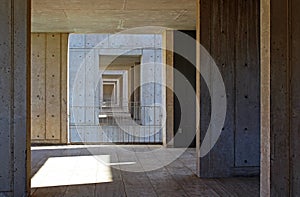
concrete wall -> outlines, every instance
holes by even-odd
[[[300,156],[299,152],[300,148],[300,134],[299,129],[300,115],[300,70],[299,66],[300,62],[299,56],[300,52],[300,2],[296,0],[287,0],[275,1],[263,0],[261,3],[262,16],[261,21],[261,53],[262,61],[261,76],[262,106],[261,123],[262,121],[261,134],[262,139],[261,192],[261,196],[300,196]]]
[[[0,12],[0,60],[0,196],[27,196],[30,192],[30,115],[30,53],[30,1],[18,0],[6,0],[1,1]]]
[[[70,125],[70,136],[71,142],[105,142],[105,139],[99,130],[98,120],[101,90],[101,81],[102,72],[100,68],[101,56],[108,56],[117,57],[122,55],[141,56],[140,81],[147,84],[142,86],[140,91],[141,105],[163,104],[162,94],[163,88],[159,85],[152,83],[148,83],[154,81],[161,84],[163,79],[163,75],[161,64],[162,60],[161,41],[161,35],[147,34],[126,35],[126,34],[115,35],[103,34],[98,35],[94,34],[75,34],[70,36],[70,77],[69,81],[70,87],[70,113],[71,118]],[[141,122],[145,125],[152,124],[161,121],[161,117],[150,110],[145,113],[148,116]],[[162,141],[161,132],[152,137],[158,142]]]
[[[174,92],[176,99],[174,99],[174,137],[174,147],[195,147],[196,145],[195,141],[196,133],[196,99],[195,95],[196,85],[196,67],[195,69],[196,62],[196,31],[174,31],[174,52],[175,52],[173,61],[175,70],[173,82],[174,86]],[[191,92],[187,87],[188,85],[192,87]],[[194,40],[195,42],[192,43],[188,40]],[[183,82],[182,77],[184,77],[184,81]]]
[[[198,28],[200,42],[208,51],[215,61],[222,75],[225,85],[227,96],[227,113],[224,127],[221,135],[218,141],[210,153],[203,158],[200,158],[200,176],[205,177],[224,177],[236,175],[259,174],[260,156],[260,73],[259,53],[260,49],[259,38],[259,2],[254,0],[246,1],[229,1],[207,0],[199,0],[200,6],[198,19]],[[201,83],[201,107],[200,117],[201,124],[200,135],[202,140],[205,135],[210,119],[210,97],[204,83]]]
[[[68,46],[68,34],[54,33],[34,33],[31,35],[32,43],[32,48],[31,59],[32,57],[31,80],[32,93],[31,106],[32,113],[31,122],[31,135],[32,143],[56,143],[63,144],[67,143],[67,72],[68,64],[67,66]]]

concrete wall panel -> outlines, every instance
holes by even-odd
[[[68,119],[67,110],[67,64],[68,42],[68,34],[52,33],[34,33],[31,35],[32,39],[32,70],[31,68],[32,76],[31,80],[32,88],[32,100],[31,99],[32,106],[32,130],[31,128],[32,136],[32,143],[67,143],[67,123]]]
[[[70,53],[70,65],[69,72],[70,88],[69,92],[70,96],[69,103],[70,101],[70,125],[74,125],[77,123],[82,125],[85,121],[85,108],[84,110],[85,102],[85,56],[86,52],[81,50],[79,51],[72,51],[72,53]]]
[[[97,124],[98,123],[93,121],[95,120],[94,113],[96,107],[97,109],[97,106],[95,106],[95,102],[96,103],[94,99],[95,97],[94,95],[96,91],[95,90],[95,83],[97,79],[95,75],[94,76],[95,70],[95,64],[94,51],[92,51],[87,54],[86,55],[86,62],[85,60],[86,65],[85,80],[86,78],[85,87],[85,106],[87,106],[85,113],[86,114],[85,121],[86,124],[91,125]]]
[[[155,68],[155,50],[143,50],[143,53],[141,63],[141,93],[141,98],[145,98],[146,99],[141,99],[141,106],[145,107],[143,108],[141,113],[146,115],[142,117],[142,123],[143,125],[147,125],[154,124],[154,109],[150,106],[154,105],[155,101],[155,94],[154,96],[155,86],[154,82],[155,80],[155,72],[154,74]]]
[[[199,20],[200,26],[200,42],[208,51],[215,61],[220,71],[224,81],[227,97],[227,111],[225,123],[221,135],[213,149],[204,158],[200,158],[200,176],[205,177],[218,177],[236,175],[258,174],[260,146],[260,123],[259,119],[260,103],[259,83],[260,79],[259,71],[260,67],[259,58],[259,6],[257,1],[212,1],[200,0]],[[201,132],[200,136],[205,136],[206,131],[210,120],[210,97],[204,83],[201,82],[201,97],[200,110]],[[204,65],[200,65],[202,70]],[[212,85],[215,82],[210,81]]]
[[[37,139],[37,140],[46,138],[46,107],[45,109],[46,101],[46,84],[45,77],[46,71],[45,73],[46,67],[46,34],[32,34],[32,55],[31,53],[32,61],[32,66],[31,68],[32,72],[31,76],[32,80],[32,93],[32,105],[31,107],[32,119],[31,125],[32,123],[32,133],[31,139]]]
[[[70,48],[81,48],[81,49],[85,48],[85,36],[82,34],[72,34],[70,37]]]
[[[85,48],[108,48],[108,41],[109,43],[108,37],[110,37],[106,34],[88,34],[86,35],[85,36]]]
[[[60,78],[61,86],[60,92],[61,96],[61,126],[60,131],[61,142],[67,142],[68,140],[68,132],[67,134],[68,128],[68,40],[69,34],[61,34],[61,71],[60,69],[61,75],[61,80]]]
[[[46,140],[55,139],[60,139],[60,82],[60,70],[61,64],[60,41],[60,34],[47,34],[46,38],[47,42],[46,49],[47,53],[46,54],[46,77],[45,75],[46,81],[46,120]]]
[[[163,41],[163,35],[161,34],[155,34],[154,37],[154,48],[158,49],[162,49]]]
[[[259,4],[252,1],[246,1],[241,4],[238,11],[240,14],[241,19],[239,22],[238,36],[237,38],[238,42],[235,47],[236,55],[235,83],[236,87],[235,121],[236,125],[235,134],[235,166],[259,166],[260,164],[260,140],[260,120],[259,116],[260,112],[260,82],[259,57],[260,59],[259,50],[260,52],[259,43],[259,20]],[[256,17],[256,21],[252,19]],[[244,11],[246,7],[247,11]],[[249,21],[246,23],[243,21]]]

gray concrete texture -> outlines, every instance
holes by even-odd
[[[204,157],[200,159],[200,177],[218,177],[238,175],[258,175],[260,163],[260,59],[259,52],[260,48],[259,31],[259,3],[256,1],[230,1],[222,3],[220,1],[200,0],[199,16],[200,28],[199,36],[200,42],[210,54],[216,63],[223,78],[226,90],[227,102],[227,110],[225,123],[221,135],[213,149]],[[211,106],[210,104],[215,95],[209,95],[208,87],[204,81],[201,81],[200,102],[200,136],[202,141],[208,128],[209,124],[214,124],[214,119],[210,123]],[[214,87],[214,81],[212,81],[210,86]],[[200,65],[200,69],[208,65]],[[218,11],[223,9],[223,13]],[[214,78],[212,74],[211,80]]]
[[[300,37],[300,18],[299,16],[300,2],[295,0],[287,1],[262,1],[262,12],[264,17],[261,21],[261,38],[262,42],[261,51],[262,63],[261,74],[262,78],[261,83],[261,88],[262,94],[261,101],[263,105],[261,117],[262,126],[261,131],[262,142],[261,145],[262,150],[261,163],[261,195],[266,196],[300,196],[300,156],[299,152],[300,148],[299,137],[299,115],[300,111],[299,102],[300,97],[299,92],[299,77],[300,71],[299,67]]]
[[[30,87],[28,81],[30,74],[30,57],[28,51],[30,51],[29,27],[26,25],[30,20],[29,13],[30,1],[16,0],[8,0],[2,2],[0,9],[0,24],[1,28],[0,33],[0,60],[0,123],[0,196],[25,196],[29,191],[29,180],[30,158],[30,148],[29,144],[30,138],[30,124],[29,120],[30,114],[29,106],[30,94]]]

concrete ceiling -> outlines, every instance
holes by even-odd
[[[160,26],[174,29],[187,30],[191,30],[195,29],[196,23],[196,0],[32,0],[32,32],[61,32],[84,33],[114,33],[137,27],[148,26]],[[148,34],[152,32],[144,32]]]

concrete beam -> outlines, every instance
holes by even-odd
[[[0,168],[0,196],[25,196],[29,195],[30,187],[30,10],[31,0],[3,0],[0,9],[0,60],[0,139],[0,153],[1,157]]]

